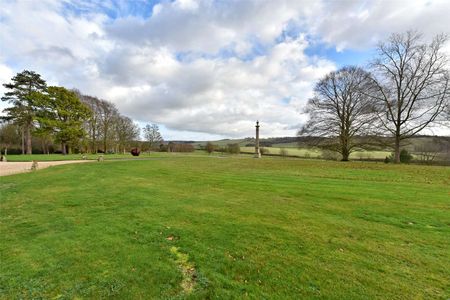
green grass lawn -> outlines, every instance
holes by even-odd
[[[210,156],[205,151],[197,150],[195,152],[189,153],[179,153],[153,152],[149,153],[145,152],[142,153],[137,157],[132,156],[130,153],[120,154],[85,154],[87,160],[97,160],[99,156],[103,156],[104,160],[134,160],[154,158],[165,157],[174,157],[190,155],[189,156],[195,155],[202,156]],[[83,154],[69,154],[65,155],[59,154],[33,154],[31,155],[7,155],[7,160],[10,162],[26,162],[35,160],[39,162],[40,161],[52,161],[75,160],[83,160]],[[222,155],[217,152],[212,154],[216,156]]]
[[[115,297],[121,299],[203,299],[208,298],[297,299],[308,298],[343,299],[449,299],[450,292],[450,168],[358,162],[347,163],[267,157],[260,160],[237,156],[223,158],[188,155],[163,155],[153,160],[110,161],[52,167],[34,172],[0,178],[0,299],[70,299]]]
[[[32,160],[41,161],[51,161],[74,160],[80,160],[83,158],[83,154],[69,154],[65,155],[59,154],[33,154],[31,155],[7,155],[7,160],[11,162],[32,161]],[[146,158],[151,157],[158,156],[159,152],[153,152],[149,154],[147,153],[143,153],[137,157],[132,156],[130,153],[122,154],[86,154],[86,158],[89,160],[95,160],[102,155],[106,160],[119,159],[133,159]]]

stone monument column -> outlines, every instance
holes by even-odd
[[[260,148],[259,143],[259,129],[260,125],[258,120],[256,123],[256,131],[255,148],[255,158],[261,158]]]

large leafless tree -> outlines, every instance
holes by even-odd
[[[77,93],[80,99],[85,105],[89,107],[92,113],[89,119],[86,120],[85,125],[85,129],[88,134],[88,147],[91,153],[97,153],[98,147],[98,141],[100,137],[100,130],[101,106],[101,102],[98,98],[86,95],[82,95],[81,93]]]
[[[148,124],[143,128],[143,132],[145,140],[148,141],[150,150],[154,149],[160,143],[164,140],[159,130],[159,128],[157,124]]]
[[[419,133],[437,119],[440,114],[448,107],[449,95],[449,61],[447,56],[442,52],[442,48],[447,39],[446,35],[438,35],[428,44],[424,43],[421,34],[412,31],[401,34],[394,34],[385,42],[378,44],[378,56],[371,64],[373,75],[373,81],[376,87],[376,93],[371,93],[371,97],[377,102],[378,119],[385,131],[394,138],[395,162],[400,162],[400,148],[403,141]]]
[[[330,73],[317,83],[314,90],[315,94],[308,102],[306,111],[309,115],[309,120],[299,132],[299,136],[310,136],[312,141],[322,148],[339,152],[342,156],[342,161],[347,161],[351,153],[358,147],[362,146],[356,139],[357,135],[368,134],[370,131],[375,117],[373,113],[374,109],[371,98],[367,96],[367,93],[372,87],[369,73],[360,68],[351,66]]]
[[[83,95],[78,91],[78,95],[82,101],[89,107],[92,112],[91,116],[85,123],[85,128],[88,134],[88,144],[91,152],[96,153],[100,149],[104,152],[110,151],[119,152],[125,152],[127,147],[135,140],[139,138],[139,127],[129,118],[120,114],[118,110],[113,103],[90,96]]]
[[[125,153],[127,147],[130,147],[133,142],[139,139],[140,131],[139,126],[134,123],[129,117],[119,115],[116,119],[114,125],[114,131],[116,132],[117,144],[117,152],[121,152]]]

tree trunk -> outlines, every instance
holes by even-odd
[[[67,154],[66,150],[66,146],[65,142],[62,142],[61,145],[61,150],[63,155],[66,155]]]
[[[400,163],[400,138],[397,134],[397,136],[395,136],[395,146],[394,151],[395,155],[394,159],[394,163]]]
[[[26,154],[32,154],[32,148],[31,131],[31,125],[27,124],[26,129]]]
[[[92,129],[92,153],[96,154],[97,152],[96,137],[96,133],[94,129]]]
[[[349,151],[346,149],[345,148],[342,152],[342,160],[340,161],[349,161]]]
[[[24,156],[25,152],[25,135],[24,130],[22,127],[22,132],[20,133],[22,133],[21,138],[22,146],[21,144],[22,148],[22,153]]]
[[[349,149],[349,144],[348,139],[344,133],[342,133],[340,138],[341,142],[341,153],[342,157],[341,161],[349,161],[350,150]]]

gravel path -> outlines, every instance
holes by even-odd
[[[3,176],[10,175],[18,173],[29,172],[31,168],[32,164],[32,162],[0,162],[0,176]],[[38,162],[38,169],[41,169],[56,165],[60,165],[72,163],[82,163],[91,162],[88,160],[68,160],[66,161],[50,161]]]

